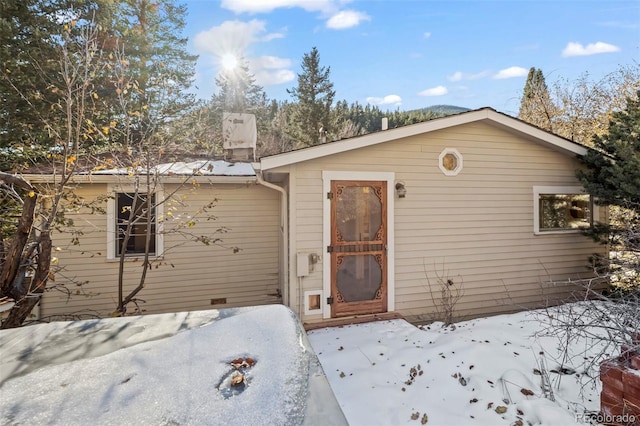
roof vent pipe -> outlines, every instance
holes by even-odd
[[[388,130],[388,118],[383,116],[381,126],[381,130]]]

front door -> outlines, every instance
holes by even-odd
[[[387,211],[386,207],[387,181],[348,181],[336,180],[331,182],[331,244],[328,248],[331,258],[331,317],[387,312]]]

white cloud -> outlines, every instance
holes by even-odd
[[[263,42],[267,42],[275,39],[284,38],[285,36],[286,35],[282,32],[278,33],[270,33],[265,35],[261,37],[259,41]]]
[[[477,80],[485,77],[489,75],[489,71],[484,71],[477,73],[473,74],[469,73],[464,73],[460,71],[456,71],[455,73],[447,77],[448,81],[455,82],[465,80]]]
[[[257,84],[261,86],[268,86],[286,83],[294,80],[296,76],[294,72],[288,68],[293,64],[290,59],[273,56],[262,56],[260,57],[249,59],[249,69],[254,75]]]
[[[458,71],[453,74],[454,75],[447,76],[447,79],[452,82],[455,82],[460,81],[463,79],[463,75],[462,72]]]
[[[332,29],[344,29],[351,28],[358,25],[363,21],[369,21],[371,18],[367,14],[353,10],[344,10],[337,13],[330,18],[326,23],[326,27]]]
[[[335,9],[335,0],[222,0],[221,7],[232,11],[236,13],[267,13],[279,8],[290,8],[299,7],[308,11],[315,11],[328,12]]]
[[[430,38],[432,34],[430,33],[432,32],[425,32],[423,35],[423,37],[427,39]]]
[[[269,86],[287,83],[293,81],[296,76],[294,72],[288,69],[278,69],[274,70],[270,69],[259,69],[254,73],[255,79],[257,84],[264,87]]]
[[[493,79],[506,79],[525,76],[528,74],[528,70],[524,68],[516,66],[514,66],[501,70],[493,76]]]
[[[442,96],[447,94],[448,93],[448,89],[446,87],[442,86],[437,86],[432,88],[424,90],[418,93],[418,95],[423,96]]]
[[[620,48],[614,45],[602,42],[598,42],[589,44],[584,47],[581,43],[569,42],[565,48],[562,52],[562,57],[585,56],[604,53],[608,53],[620,51]]]
[[[378,97],[367,97],[366,99],[367,103],[378,105],[392,105],[397,106],[401,105],[402,101],[401,97],[397,95],[393,94],[391,95],[387,95],[382,98]]]
[[[243,55],[247,47],[251,44],[257,42],[262,42],[284,37],[284,33],[266,33],[266,25],[264,21],[254,19],[248,22],[235,20],[231,21],[226,21],[219,25],[197,34],[194,38],[194,46],[198,53],[209,54],[220,56],[227,54]]]
[[[251,67],[256,68],[274,69],[285,68],[292,66],[292,62],[290,59],[273,56],[262,56],[260,57],[251,59],[249,62]]]
[[[222,0],[221,7],[237,14],[246,13],[268,13],[280,8],[300,8],[308,12],[319,12],[323,18],[327,18],[326,27],[330,29],[342,29],[351,28],[371,19],[366,13],[353,10],[341,10],[342,6],[350,0]]]

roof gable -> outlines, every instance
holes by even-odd
[[[265,157],[260,160],[260,169],[266,170],[310,160],[391,141],[475,122],[485,122],[531,140],[535,143],[543,144],[568,155],[586,155],[588,148],[584,146],[541,129],[511,116],[498,112],[491,108],[487,107],[397,128],[378,132],[288,152]]]

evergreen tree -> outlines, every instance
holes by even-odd
[[[519,111],[518,118],[536,126],[549,131],[553,131],[552,121],[556,114],[542,70],[532,67],[529,71],[527,79],[524,88]]]
[[[225,69],[216,77],[216,83],[219,88],[219,92],[213,95],[211,103],[213,107],[217,110],[228,112],[262,114],[267,107],[267,102],[266,95],[262,87],[256,84],[254,75],[249,70],[248,65],[245,58],[238,59],[238,65],[231,69]]]
[[[608,129],[608,133],[602,136],[594,136],[593,141],[595,150],[590,150],[583,160],[587,170],[579,172],[579,176],[589,193],[595,196],[605,204],[623,207],[634,206],[640,210],[640,99],[640,90],[634,99],[628,99],[627,106],[625,110],[614,113]]]
[[[5,0],[0,3],[0,91],[2,98],[0,105],[0,169],[6,171],[18,169],[30,163],[42,153],[36,149],[41,146],[49,147],[56,143],[41,122],[49,120],[54,121],[58,112],[53,106],[58,100],[58,96],[43,75],[53,76],[60,72],[57,60],[57,36],[62,29],[62,25],[54,20],[55,12],[73,7],[73,1],[55,0],[44,2],[40,0]],[[38,66],[37,73],[34,65],[37,60]]]
[[[83,101],[92,108],[92,123],[114,124],[107,137],[93,138],[92,149],[112,144],[129,145],[149,136],[192,105],[194,96],[187,93],[194,73],[196,57],[186,51],[186,38],[181,38],[186,8],[169,0],[152,1],[148,0],[94,0],[90,2],[79,0],[7,0],[0,5],[0,56],[3,71],[0,80],[4,101],[0,109],[0,143],[3,148],[13,147],[11,161],[5,155],[1,167],[15,166],[17,158],[28,164],[38,161],[41,153],[57,143],[43,123],[62,122],[60,98],[66,83],[63,77],[70,62],[78,59],[82,52],[74,49],[73,45],[81,46],[90,31],[95,65],[90,75],[82,78],[91,81],[90,98]],[[70,56],[66,59],[61,57],[62,45]]]
[[[294,98],[296,105],[292,119],[293,124],[290,129],[292,138],[303,146],[310,146],[319,144],[326,135],[332,131],[330,114],[334,96],[333,84],[329,79],[330,67],[320,67],[320,58],[317,48],[313,47],[309,53],[304,54],[302,64],[302,72],[297,75],[297,86],[286,91]]]
[[[597,135],[593,137],[594,150],[590,150],[583,159],[585,168],[578,171],[578,176],[587,191],[595,197],[598,203],[612,207],[610,222],[607,226],[595,226],[592,233],[595,238],[610,245],[611,251],[619,254],[608,259],[599,259],[607,266],[612,267],[618,281],[626,281],[625,284],[640,285],[640,90],[634,99],[628,99],[626,109],[613,114],[607,133],[601,136]]]
[[[197,57],[186,51],[187,39],[181,35],[185,25],[186,6],[170,0],[126,0],[115,2],[108,0],[95,0],[98,6],[93,17],[101,30],[98,36],[100,45],[113,63],[107,68],[101,89],[97,92],[101,98],[114,99],[115,109],[110,105],[106,107],[111,115],[108,120],[131,130],[112,133],[113,137],[121,136],[117,142],[125,145],[138,144],[142,140],[150,141],[154,132],[168,125],[195,104],[194,94],[187,93],[194,76]],[[123,114],[123,108],[137,114]]]
[[[259,134],[257,153],[258,157],[290,151],[295,148],[295,144],[290,137],[288,130],[290,126],[292,112],[294,105],[287,102],[278,102],[272,99],[269,109],[269,120],[268,127],[265,133]]]

